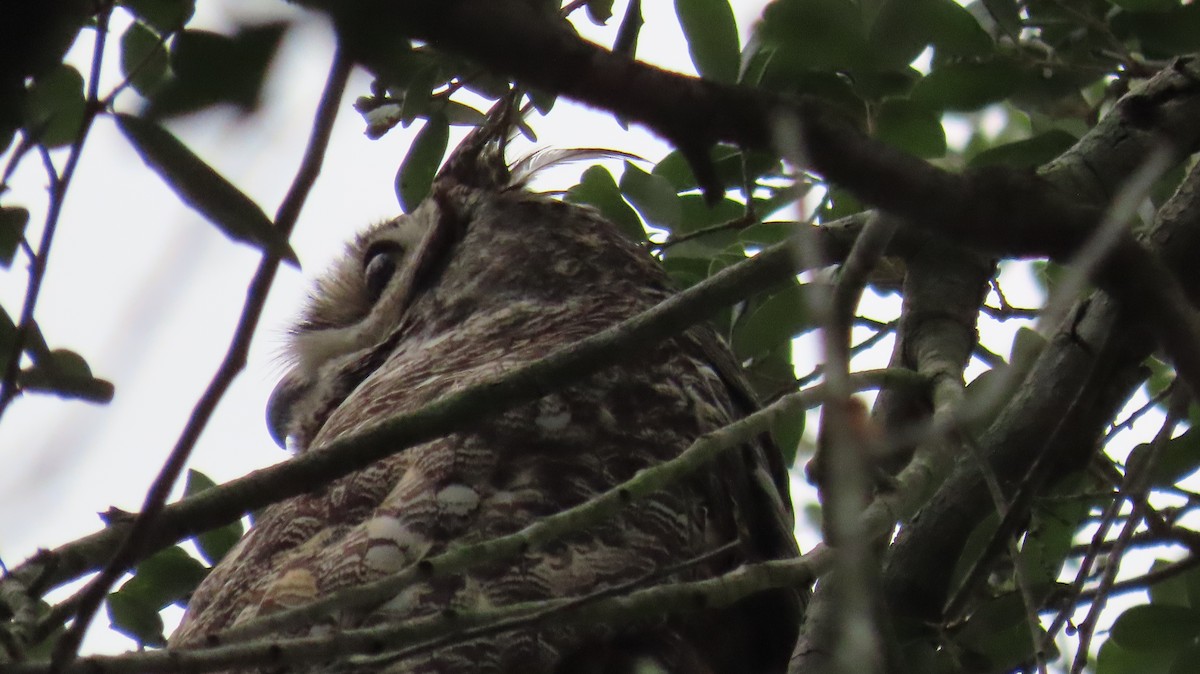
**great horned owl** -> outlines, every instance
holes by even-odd
[[[290,343],[294,364],[277,389],[269,417],[292,450],[303,452],[501,373],[616,324],[670,297],[673,289],[657,261],[594,210],[528,192],[520,179],[488,165],[478,143],[459,150],[436,180],[430,197],[411,213],[365,230],[318,285]],[[496,417],[463,420],[461,432],[403,451],[308,494],[271,506],[197,590],[172,645],[202,644],[205,635],[402,569],[455,543],[482,540],[513,532],[541,517],[577,505],[652,466],[673,458],[699,436],[741,417],[753,403],[731,354],[709,327],[696,327],[669,341],[647,347],[640,357]],[[475,568],[462,576],[419,583],[365,611],[343,611],[311,629],[363,626],[436,613],[587,594],[679,565],[682,570],[658,582],[714,577],[745,562],[796,555],[785,471],[775,448],[761,443],[731,453],[708,471],[626,508],[619,517],[512,560]],[[783,672],[794,643],[799,596],[790,590],[755,595],[726,610],[700,610],[647,624],[554,626],[471,641],[365,671],[424,672]],[[356,670],[344,663],[313,664],[313,671]],[[695,565],[681,564],[724,546],[729,550]]]

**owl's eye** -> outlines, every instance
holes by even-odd
[[[387,285],[393,277],[405,248],[395,241],[381,241],[373,244],[368,248],[363,259],[363,270],[365,284],[369,299],[373,302],[379,299]]]

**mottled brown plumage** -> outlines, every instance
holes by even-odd
[[[318,286],[291,343],[296,363],[279,387],[271,409],[273,425],[295,451],[306,451],[403,411],[411,410],[597,332],[661,302],[673,292],[657,261],[593,210],[527,192],[521,185],[498,183],[478,144],[468,150],[487,171],[471,174],[471,157],[460,151],[435,183],[432,196],[412,213],[366,230]],[[608,369],[557,393],[492,418],[463,420],[462,432],[408,449],[316,491],[272,506],[196,592],[172,644],[202,644],[204,635],[397,571],[456,542],[476,541],[515,531],[538,518],[576,505],[651,466],[678,456],[695,438],[744,414],[751,403],[733,358],[711,329],[700,327],[645,351],[636,361]],[[659,582],[713,577],[746,561],[795,555],[786,479],[775,448],[757,444],[732,453],[709,471],[627,508],[620,517],[510,561],[477,568],[460,577],[418,584],[366,610],[334,615],[312,630],[379,624],[454,608],[466,611],[552,597],[577,596],[647,576],[736,541],[735,548]],[[625,672],[653,663],[668,672],[783,671],[794,637],[798,595],[780,592],[756,596],[724,611],[704,611],[638,626],[559,626],[508,633],[367,669],[401,672]],[[354,666],[321,663],[314,670],[341,671]]]

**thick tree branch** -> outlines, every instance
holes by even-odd
[[[1027,378],[979,442],[1006,493],[1033,493],[1036,484],[1049,483],[1086,465],[1095,450],[1099,436],[1140,378],[1139,365],[1155,346],[1147,331],[1146,316],[1119,305],[1103,293],[1096,293],[1072,310],[1070,318],[1039,356]],[[891,606],[921,621],[938,621],[947,592],[947,584],[969,534],[993,507],[978,468],[964,461],[916,519],[903,529],[893,545],[885,574]],[[1200,292],[1200,271],[1192,258],[1200,243],[1200,170],[1193,168],[1173,198],[1160,209],[1157,222],[1148,238],[1159,255],[1195,298]]]

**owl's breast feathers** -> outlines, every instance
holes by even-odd
[[[401,570],[454,544],[512,533],[541,517],[575,506],[652,466],[676,457],[697,438],[746,414],[745,386],[729,351],[708,327],[698,327],[562,390],[494,417],[464,421],[460,432],[398,453],[330,485],[265,509],[248,535],[198,589],[172,644],[203,644],[204,635]],[[379,365],[332,402],[311,442],[314,447],[498,375],[648,309],[671,293],[665,276],[654,260],[593,211],[516,191],[477,197],[464,230],[385,340],[371,347]],[[747,562],[796,556],[787,486],[776,448],[764,442],[725,454],[705,471],[625,508],[620,516],[514,559],[477,567],[462,576],[420,583],[363,611],[342,611],[311,630],[368,625],[427,615],[450,608],[468,611],[548,598],[581,596],[681,566],[658,583],[714,577]],[[775,591],[750,597],[730,608],[625,625],[562,624],[501,634],[389,664],[391,672],[618,672],[652,661],[670,672],[782,672],[792,649],[800,609],[798,592]],[[685,564],[733,541],[732,551],[694,564]]]

